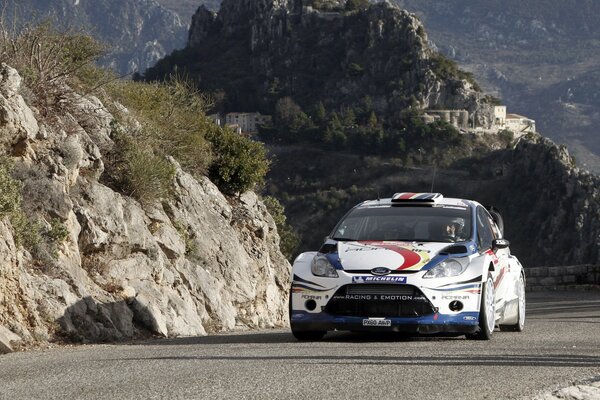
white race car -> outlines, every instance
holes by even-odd
[[[290,302],[290,323],[293,334],[298,340],[318,340],[331,330],[411,332],[421,334],[447,333],[462,334],[474,339],[490,339],[497,325],[501,330],[522,331],[525,323],[525,275],[519,260],[510,254],[509,242],[503,238],[503,223],[500,214],[492,208],[487,209],[475,201],[447,198],[438,193],[397,193],[392,198],[366,201],[356,206],[345,215],[318,251],[302,253],[294,260]]]

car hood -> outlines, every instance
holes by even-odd
[[[426,265],[443,250],[453,245],[451,243],[429,242],[424,243],[410,242],[374,241],[354,241],[352,242],[338,242],[337,247],[339,260],[343,269],[348,271],[355,270],[364,271],[379,267],[410,272],[421,270]]]

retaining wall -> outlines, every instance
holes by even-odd
[[[600,265],[577,265],[578,266],[543,267],[525,268],[527,288],[530,291],[551,291],[574,290],[600,290]]]

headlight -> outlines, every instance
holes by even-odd
[[[466,265],[463,266],[462,264],[455,260],[449,260],[443,261],[433,268],[428,271],[422,278],[443,278],[456,276],[462,274],[466,268]]]
[[[339,276],[334,266],[329,262],[325,256],[321,255],[317,255],[313,260],[311,264],[311,270],[313,275],[323,277],[330,277],[335,278]]]

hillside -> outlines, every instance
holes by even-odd
[[[83,31],[91,35],[108,46],[107,53],[100,61],[102,65],[110,67],[120,75],[141,72],[175,49],[184,47],[188,22],[184,21],[175,13],[163,7],[158,2],[151,0],[0,0],[0,5],[4,11],[3,15],[7,23],[5,28],[13,26],[13,19],[18,29],[42,21],[51,20],[54,25],[69,30]]]
[[[538,129],[559,143],[566,143],[582,166],[600,174],[600,141],[596,127],[600,125],[600,119],[595,111],[600,107],[594,75],[600,62],[600,53],[598,44],[600,20],[600,3],[593,0],[548,1],[532,0],[499,2],[486,0],[476,2],[425,0],[394,0],[401,8],[416,13],[425,26],[429,38],[442,53],[460,63],[461,67],[473,73],[485,91],[500,97],[509,108],[536,120]],[[204,2],[213,12],[218,9],[217,2]],[[190,8],[186,11],[188,16],[194,11]]]
[[[0,64],[0,250],[0,327],[4,338],[8,328],[24,346],[52,341],[104,342],[156,335],[166,337],[197,335],[223,331],[286,325],[290,265],[280,251],[276,223],[259,197],[251,189],[260,182],[267,168],[263,147],[215,126],[204,117],[205,99],[183,81],[148,84],[117,80],[91,65],[99,47],[90,37],[66,35],[40,26],[26,35],[0,41],[0,50],[10,64]],[[51,69],[24,51],[38,42]]]
[[[348,153],[333,153],[313,148],[282,146],[270,148],[274,161],[268,177],[267,191],[281,199],[286,208],[289,220],[301,236],[301,251],[318,248],[322,240],[349,208],[364,200],[390,196],[397,192],[429,192],[432,188],[448,197],[472,198],[501,210],[505,221],[505,235],[511,242],[511,249],[527,267],[600,263],[600,181],[598,177],[576,167],[566,148],[557,146],[547,139],[534,135],[522,139],[515,148],[497,150],[476,158],[465,158],[445,168],[426,165],[407,166],[402,160],[386,157],[363,157]]]
[[[515,141],[513,134],[462,133],[448,123],[424,123],[423,109],[466,109],[481,117],[496,101],[481,93],[473,77],[434,51],[419,18],[386,2],[346,7],[346,2],[340,1],[309,8],[306,2],[261,0],[224,1],[218,15],[200,7],[194,17],[187,49],[173,53],[145,73],[146,80],[163,79],[175,71],[194,77],[200,87],[217,95],[219,111],[259,111],[273,115],[273,121],[260,128],[259,137],[269,144],[273,162],[265,191],[284,203],[290,223],[301,237],[300,250],[314,249],[339,217],[358,201],[400,191],[429,191],[434,176],[436,189],[448,196],[470,197],[496,206],[505,213],[508,237],[514,242],[515,251],[529,266],[599,262],[595,238],[598,234],[598,179],[577,168],[566,150],[534,133]],[[542,40],[533,28],[523,27],[521,34],[530,33],[533,48]],[[557,36],[567,28],[557,24]],[[560,253],[545,249],[548,242]]]
[[[596,81],[592,76],[597,75],[600,59],[599,32],[600,20],[600,3],[592,0],[544,1],[534,0],[497,2],[485,0],[474,3],[455,0],[442,2],[433,0],[394,0],[400,6],[418,14],[427,29],[430,38],[443,53],[458,61],[462,67],[472,71],[487,91],[495,91],[509,107],[536,120],[540,131],[557,141],[566,143],[581,163],[587,168],[600,174],[600,138],[597,127],[600,123],[600,118],[596,111],[600,105]]]

